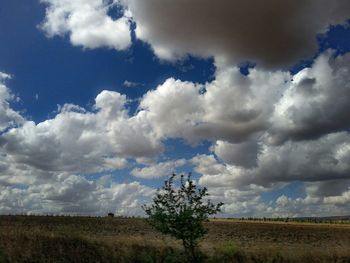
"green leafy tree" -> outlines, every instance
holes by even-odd
[[[206,234],[206,230],[203,225],[203,222],[208,221],[209,216],[221,211],[221,207],[223,203],[214,204],[206,197],[209,195],[206,188],[201,188],[197,187],[191,178],[191,173],[189,173],[186,179],[181,174],[180,185],[177,189],[174,184],[175,173],[167,180],[162,188],[158,190],[153,200],[153,203],[142,207],[148,216],[148,223],[163,234],[167,234],[181,240],[187,257],[189,262],[199,262],[200,258],[200,254],[198,248],[198,240]]]

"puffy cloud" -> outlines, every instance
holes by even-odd
[[[318,57],[310,68],[306,68],[293,76],[289,72],[277,71],[268,71],[260,69],[251,69],[249,76],[243,76],[236,67],[217,69],[215,80],[204,85],[172,79],[168,79],[154,90],[147,92],[141,101],[140,106],[158,136],[163,138],[172,137],[181,137],[192,143],[209,139],[225,141],[240,147],[240,151],[248,151],[248,144],[237,144],[242,142],[258,140],[274,144],[280,144],[288,140],[301,140],[314,139],[326,134],[349,128],[349,108],[350,88],[349,69],[350,55],[348,54],[334,58],[331,51],[328,51]],[[245,166],[254,164],[254,155],[250,164],[245,161]],[[252,151],[253,144],[249,144]]]
[[[344,179],[348,177],[350,166],[347,164],[350,157],[350,135],[346,132],[340,132],[323,136],[319,140],[298,142],[288,142],[281,146],[265,146],[258,158],[258,168],[254,171],[255,175],[253,176],[258,182],[261,178],[262,183],[266,180],[271,182],[276,181],[283,181],[287,182],[292,180],[311,181],[339,179]]]
[[[159,137],[170,137],[168,136],[177,137],[184,133],[185,130],[193,126],[200,113],[201,102],[200,101],[199,91],[200,87],[194,83],[188,82],[184,82],[170,78],[154,90],[146,93],[140,103],[140,108],[142,108],[149,122],[153,124],[153,128]]]
[[[154,136],[148,124],[138,115],[130,117],[125,109],[126,97],[116,92],[108,91],[103,91],[95,98],[95,112],[88,112],[80,107],[73,105],[66,105],[61,108],[59,113],[53,118],[37,124],[28,120],[20,127],[11,129],[0,137],[0,144],[7,159],[11,158],[11,162],[32,167],[39,170],[55,172],[90,173],[116,170],[125,167],[127,163],[125,158],[134,157],[143,157],[152,156],[162,151],[162,145]]]
[[[25,188],[18,188],[7,186],[0,186],[0,214],[15,213],[26,213],[30,214],[37,213],[67,214],[98,215],[106,215],[107,211],[125,215],[142,215],[141,204],[147,202],[154,193],[154,189],[144,186],[137,182],[122,184],[111,183],[108,185],[104,185],[97,181],[88,180],[82,176],[72,175],[64,173],[54,177],[48,182],[35,184]]]
[[[217,141],[213,149],[216,155],[220,158],[226,163],[234,165],[241,166],[248,168],[253,167],[257,165],[257,161],[258,155],[260,151],[260,145],[255,141],[250,141],[234,144],[222,141]]]
[[[163,162],[158,163],[150,165],[146,167],[140,168],[136,168],[131,171],[131,175],[132,175],[136,177],[147,179],[151,179],[160,177],[165,176],[169,176],[170,174],[175,172],[176,168],[183,166],[187,163],[185,159],[179,159],[179,160]]]
[[[201,95],[202,101],[201,107],[204,113],[198,121],[198,125],[187,135],[189,139],[205,139],[209,138],[220,139],[232,142],[238,142],[243,141],[252,136],[255,136],[268,127],[268,119],[273,109],[274,102],[281,96],[282,86],[289,82],[290,78],[289,73],[279,72],[268,72],[256,70],[251,70],[249,76],[243,76],[239,71],[237,67],[221,69],[216,74],[216,79],[205,86],[206,92]]]
[[[349,191],[341,193],[339,196],[321,197],[314,197],[307,195],[303,198],[293,198],[282,195],[276,199],[275,204],[271,204],[269,209],[271,214],[276,217],[278,216],[287,217],[302,217],[317,216],[344,215],[342,216],[348,215],[350,210],[349,201]]]
[[[55,176],[56,172],[49,171],[40,169],[24,163],[19,162],[10,154],[6,153],[5,149],[0,148],[0,185],[4,186],[25,185],[36,184],[34,183],[46,181]]]
[[[274,112],[272,118],[273,128],[270,130],[272,142],[277,143],[283,142],[287,139],[299,140],[316,138],[324,134],[349,128],[350,116],[349,117],[350,108],[350,73],[350,53],[333,59],[331,52],[329,51],[317,58],[311,68],[305,68],[297,74],[293,76],[293,80],[283,94],[283,97],[276,103]]]
[[[301,59],[313,55],[317,50],[316,35],[327,31],[329,25],[343,23],[350,17],[350,3],[346,0],[314,0],[300,1],[288,0],[282,2],[278,0],[259,1],[249,0],[223,0],[216,2],[209,0],[180,0],[176,1],[168,0],[121,0],[130,11],[137,25],[136,32],[137,37],[151,44],[157,56],[163,59],[172,60],[180,58],[190,54],[205,57],[214,56],[219,64],[236,64],[243,61],[253,61],[263,66],[274,67],[289,67]]]
[[[216,80],[203,86],[193,83],[169,79],[155,89],[148,92],[141,101],[140,106],[145,112],[149,121],[159,137],[182,137],[193,143],[206,139],[220,139],[232,142],[240,142],[267,129],[269,125],[269,119],[274,109],[274,103],[280,98],[283,91],[282,87],[289,84],[291,76],[284,72],[266,72],[253,69],[248,76],[243,76],[236,67],[219,70],[216,74]]]
[[[265,215],[269,215],[267,216],[271,217],[271,212],[272,208],[260,200],[262,199],[258,196],[254,196],[253,198],[243,198],[245,199],[241,201],[234,199],[221,199],[225,201],[225,205],[223,207],[223,213],[230,217],[246,217],[257,216],[257,215],[262,217]]]
[[[19,113],[13,110],[10,106],[10,102],[16,98],[11,94],[11,93],[7,87],[6,87],[4,82],[8,79],[12,78],[11,77],[10,75],[0,72],[0,133],[6,129],[21,123],[23,119]]]
[[[235,189],[231,187],[220,186],[218,187],[209,187],[210,198],[216,202],[222,202],[224,203],[222,216],[231,216],[237,217],[258,215],[262,217],[265,213],[269,213],[271,209],[267,204],[263,202],[260,195],[269,190],[265,188],[253,184],[240,189]]]
[[[349,206],[350,200],[350,190],[345,192],[344,192],[339,196],[331,196],[325,197],[325,203],[327,204],[331,204],[344,206]]]
[[[336,196],[348,190],[350,186],[350,179],[340,180],[342,179],[338,180],[331,180],[316,182],[309,182],[305,183],[305,191],[307,195],[313,198],[321,198],[325,197]]]
[[[215,157],[216,156],[210,155],[206,155],[202,154],[204,155],[198,155],[194,157],[191,159],[191,163],[195,166],[195,171],[201,174],[212,175],[222,174],[226,172],[227,172],[227,166],[218,162]]]
[[[214,162],[215,159],[211,158],[212,162],[220,168],[213,171],[206,169],[206,162],[196,162],[197,170],[204,174],[200,179],[200,183],[210,186],[230,186],[237,189],[254,184],[266,187],[271,187],[278,183],[286,183],[298,180],[306,182],[348,179],[350,170],[349,162],[350,154],[350,135],[346,132],[340,132],[326,135],[317,140],[312,141],[294,142],[288,142],[280,146],[262,145],[262,149],[258,156],[256,167],[244,167],[230,164]]]
[[[270,188],[254,185],[254,184],[237,189],[229,186],[211,186],[209,189],[211,194],[210,198],[218,202],[224,202],[223,211],[222,216],[247,217],[300,217],[319,216],[342,215],[348,215],[350,211],[349,199],[349,190],[341,191],[334,195],[330,196],[315,196],[308,191],[311,186],[314,189],[323,184],[327,184],[329,182],[314,182],[305,184],[305,194],[300,197],[288,197],[283,193],[274,200],[266,201],[261,197],[262,194],[277,190],[281,187],[286,187],[288,184],[277,186]],[[347,181],[341,181],[346,187],[350,186],[348,179]],[[332,188],[332,183],[330,183],[329,188]]]
[[[308,197],[302,198],[296,198],[294,199],[281,194],[276,200],[275,203],[270,205],[270,213],[276,217],[278,216],[283,217],[292,217],[315,216],[323,216],[327,215],[332,214],[332,212],[339,214],[339,212],[334,207],[330,208],[331,207],[326,208],[319,199],[312,199]],[[322,208],[326,210],[322,211]]]
[[[350,183],[349,176],[350,168],[348,164],[350,156],[350,136],[347,131],[323,136],[317,140],[297,142],[290,141],[277,146],[262,144],[261,150],[257,155],[256,166],[243,166],[236,160],[236,156],[228,155],[227,160],[232,163],[221,162],[212,155],[199,155],[191,160],[197,172],[202,174],[199,180],[200,184],[208,187],[214,199],[225,203],[224,212],[229,215],[240,216],[265,216],[269,217],[286,216],[291,217],[310,216],[345,215],[350,212],[350,208],[348,200]],[[304,188],[305,196],[293,198],[282,195],[276,199],[276,202],[265,202],[260,195],[284,187],[295,181],[304,182]],[[230,144],[219,142],[212,148],[222,155],[222,147],[230,153],[238,146]]]
[[[119,19],[114,19],[109,15],[109,11],[116,7],[116,3],[108,1],[100,0],[41,0],[41,2],[47,5],[45,21],[42,23],[41,27],[50,38],[56,35],[61,36],[69,33],[71,44],[78,46],[82,46],[85,48],[91,48],[106,47],[118,50],[126,49],[131,44],[130,27],[130,20],[129,15],[125,12]]]

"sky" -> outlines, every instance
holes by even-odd
[[[350,215],[350,2],[346,0],[284,0],[222,0],[213,2],[208,0],[0,0],[0,214],[43,214],[106,215],[109,211],[121,215],[144,215],[140,205],[150,202],[156,191],[172,173],[192,173],[197,186],[207,187],[213,202],[224,202],[221,217],[285,217]]]

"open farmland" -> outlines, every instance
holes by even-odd
[[[161,235],[152,230],[143,219],[101,218],[77,217],[47,217],[25,216],[0,216],[0,262],[144,262],[183,262],[181,244],[173,239]],[[209,232],[201,242],[201,249],[205,255],[205,262],[350,262],[350,224],[323,224],[271,222],[256,222],[232,220],[214,220],[205,224]]]

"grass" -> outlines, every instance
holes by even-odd
[[[130,263],[138,262],[153,263],[182,263],[186,262],[179,242],[169,237],[158,234],[142,219],[102,218],[74,217],[47,217],[25,216],[0,216],[0,262],[107,262]],[[214,220],[207,223],[208,233],[200,244],[206,263],[220,262],[259,262],[266,263],[289,262],[294,263],[335,262],[350,263],[350,224],[311,224],[260,222],[249,222],[234,220]]]

